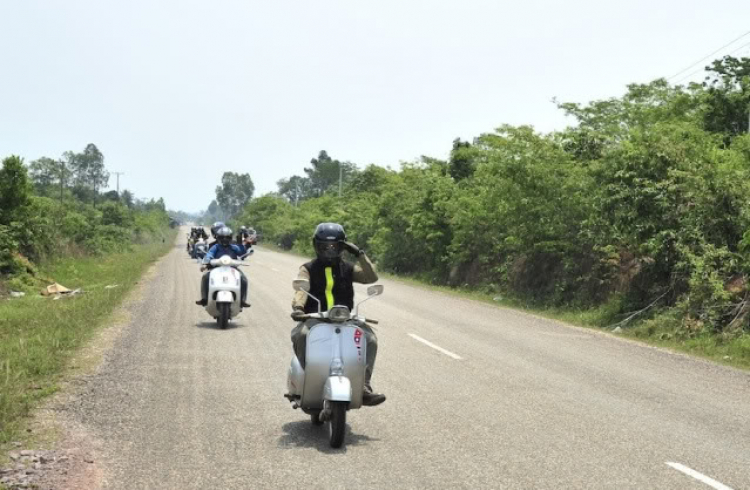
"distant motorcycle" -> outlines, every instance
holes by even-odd
[[[186,248],[187,253],[192,257],[194,258],[193,255],[193,248],[195,241],[195,239],[189,234],[187,234],[187,239],[188,237]]]
[[[248,238],[249,238],[252,245],[256,245],[258,242],[258,238],[256,230],[252,228],[248,229]]]
[[[209,315],[216,319],[218,326],[222,329],[226,329],[231,319],[236,317],[242,312],[241,301],[241,273],[235,268],[248,265],[241,260],[236,260],[226,255],[218,259],[211,259],[210,264],[213,268],[209,274],[208,302],[205,308]],[[252,249],[243,258],[253,253]]]
[[[202,261],[208,251],[207,247],[207,243],[201,238],[194,244],[193,248],[193,252],[192,254],[193,258]]]
[[[378,323],[374,320],[358,316],[359,307],[363,302],[383,293],[383,285],[372,285],[367,290],[368,297],[356,306],[353,313],[345,306],[335,306],[326,312],[320,312],[320,301],[309,293],[310,285],[308,280],[299,279],[292,281],[295,291],[303,291],[318,303],[319,312],[306,315],[304,319],[317,319],[322,321],[311,327],[306,340],[305,368],[293,354],[288,374],[286,397],[294,409],[300,408],[309,415],[314,426],[329,422],[329,442],[331,447],[338,448],[343,446],[346,426],[346,411],[361,408],[365,384],[366,348],[365,333],[355,322]]]

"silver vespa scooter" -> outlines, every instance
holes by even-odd
[[[318,313],[307,314],[303,319],[317,319],[321,321],[310,328],[306,342],[305,366],[303,370],[297,355],[292,356],[287,383],[288,392],[285,396],[291,403],[294,409],[300,408],[309,415],[314,426],[329,422],[329,436],[331,448],[340,448],[344,442],[347,410],[361,408],[365,382],[366,352],[365,332],[357,326],[357,321],[377,324],[377,321],[358,316],[359,306],[364,302],[383,293],[384,287],[380,285],[369,286],[367,290],[368,297],[356,306],[353,313],[345,306],[335,306],[328,311],[322,313],[320,300],[309,294],[310,284],[306,279],[295,279],[292,284],[296,291],[303,291],[318,304]]]

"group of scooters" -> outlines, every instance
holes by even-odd
[[[288,373],[286,397],[294,409],[300,409],[310,416],[311,423],[316,426],[328,423],[329,445],[334,448],[340,448],[344,444],[346,432],[346,417],[349,410],[361,408],[365,388],[366,346],[364,331],[357,325],[363,321],[377,325],[377,321],[359,315],[359,308],[362,303],[382,294],[384,289],[382,285],[368,286],[366,298],[356,305],[351,312],[347,306],[335,306],[326,312],[322,311],[320,300],[310,294],[310,282],[305,279],[294,279],[293,286],[294,291],[302,291],[317,303],[319,312],[306,314],[302,321],[315,320],[306,338],[305,366],[293,353]],[[210,261],[209,289],[206,310],[217,322],[221,329],[227,328],[229,321],[241,313],[241,280],[237,268],[248,265],[242,260],[236,260],[226,256]],[[251,248],[242,259],[253,253]]]
[[[187,252],[192,259],[202,260],[205,255],[208,251],[208,245],[207,240],[208,236],[202,227],[192,228],[190,233],[187,234]]]
[[[206,264],[205,259],[210,247],[204,238],[206,234],[203,228],[192,229],[188,236],[188,252],[192,258],[196,259],[199,264],[210,266],[207,302],[205,308],[208,314],[216,320],[219,328],[224,329],[228,328],[230,320],[238,316],[242,310],[241,277],[238,267],[246,266],[244,259],[255,252],[251,247],[244,255],[235,259],[225,255],[219,258],[213,259]],[[250,244],[257,243],[257,239],[248,237],[245,233],[246,228],[244,227],[240,235],[243,239],[247,238]],[[211,229],[215,235],[217,226]]]

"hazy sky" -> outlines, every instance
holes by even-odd
[[[299,173],[322,148],[337,159],[394,166],[424,154],[445,158],[455,137],[468,139],[506,123],[531,124],[544,132],[566,126],[566,120],[550,100],[581,101],[620,95],[628,82],[645,82],[677,72],[750,29],[750,1],[614,0],[523,1],[449,0],[270,0],[262,1],[119,0],[0,0],[0,157],[18,153],[28,161],[44,156],[57,157],[65,150],[80,151],[91,141],[105,153],[107,169],[125,172],[120,184],[140,197],[164,197],[169,208],[193,211],[206,208],[224,171],[250,172],[259,193],[275,190],[277,179]],[[730,52],[750,42],[749,35],[720,54]],[[749,54],[750,44],[734,54]]]

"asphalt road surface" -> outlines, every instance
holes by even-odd
[[[98,461],[104,469],[103,488],[123,489],[346,488],[667,488],[671,489],[750,488],[750,374],[502,308],[386,280],[384,295],[363,305],[363,314],[377,319],[380,350],[373,382],[389,398],[384,405],[349,412],[345,448],[335,451],[328,446],[326,427],[313,427],[305,414],[292,408],[283,396],[291,353],[290,330],[291,281],[303,259],[258,248],[244,270],[250,281],[249,308],[224,331],[196,304],[201,274],[196,263],[187,257],[183,240],[160,262],[139,303],[131,307],[132,319],[76,402],[75,417],[104,444]],[[364,298],[364,286],[357,286],[358,298]]]

